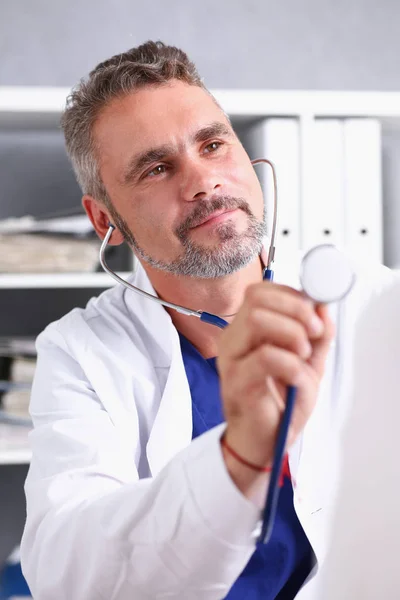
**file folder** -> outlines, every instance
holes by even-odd
[[[311,124],[312,154],[312,160],[308,173],[310,181],[307,187],[309,192],[302,200],[301,214],[302,220],[302,245],[304,252],[317,245],[328,243],[343,249],[344,241],[344,158],[343,121],[338,119],[317,119]]]
[[[382,262],[383,257],[382,230],[382,178],[381,155],[381,126],[378,120],[372,119],[345,119],[344,123],[345,173],[345,237],[346,249],[358,260],[367,261]]]
[[[299,124],[297,119],[291,118],[274,118],[265,120],[262,125],[263,157],[268,158],[274,165],[276,171],[278,192],[278,212],[276,238],[276,251],[283,260],[288,256],[288,260],[299,252],[300,248],[300,153]],[[273,180],[270,172],[264,169],[263,180],[265,190],[268,232],[270,236],[273,206]]]

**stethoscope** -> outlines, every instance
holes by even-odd
[[[355,283],[355,274],[348,258],[333,245],[329,244],[324,244],[313,248],[306,253],[302,260],[300,270],[300,282],[304,294],[316,303],[328,303],[337,302],[345,298]],[[278,433],[273,462],[264,510],[262,514],[262,524],[257,543],[267,543],[271,536],[278,503],[280,487],[279,483],[285,452],[290,423],[295,403],[296,391],[295,386],[288,386],[287,390],[285,407]],[[149,299],[183,314],[196,317],[206,323],[214,325],[220,328],[225,328],[229,323],[220,316],[204,311],[193,310],[161,299],[133,285],[122,278],[109,268],[105,259],[105,254],[108,243],[115,228],[113,224],[109,223],[109,228],[101,245],[99,257],[102,268],[114,279],[127,288]],[[263,163],[267,164],[271,169],[273,178],[273,202],[274,210],[269,249],[263,275],[264,280],[273,281],[274,273],[272,266],[275,256],[275,242],[277,219],[277,181],[275,168],[272,162],[266,159],[257,159],[252,161],[253,166]]]

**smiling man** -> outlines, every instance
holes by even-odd
[[[249,158],[222,109],[202,83],[193,65],[182,51],[159,43],[149,42],[98,65],[72,93],[62,120],[67,148],[83,193],[83,205],[101,239],[114,223],[111,244],[128,243],[140,262],[131,283],[170,302],[220,315],[230,322],[225,332],[153,302],[117,286],[48,327],[38,339],[38,364],[31,401],[33,458],[27,483],[28,516],[22,545],[23,569],[35,597],[39,600],[119,600],[164,598],[195,599],[283,599],[312,597],[312,578],[324,553],[331,482],[328,475],[331,462],[330,392],[333,388],[327,368],[334,329],[325,306],[316,308],[291,286],[263,282],[262,250],[265,231],[264,204],[261,189]],[[289,439],[288,461],[272,537],[267,545],[256,547],[256,534],[268,484],[271,461],[288,383],[299,387]]]

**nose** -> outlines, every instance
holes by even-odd
[[[216,168],[204,159],[192,159],[187,161],[185,165],[182,180],[181,190],[182,198],[186,201],[192,201],[210,197],[223,186],[222,176],[218,172]]]

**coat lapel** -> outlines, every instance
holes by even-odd
[[[146,453],[151,475],[155,476],[176,454],[190,443],[192,435],[192,419],[190,391],[183,362],[177,330],[173,324],[170,316],[163,306],[147,298],[128,291],[131,308],[146,333],[147,343],[154,368],[154,378],[159,382],[160,394],[158,407],[146,446]],[[143,268],[139,263],[132,283],[136,286],[150,294],[157,296]]]

